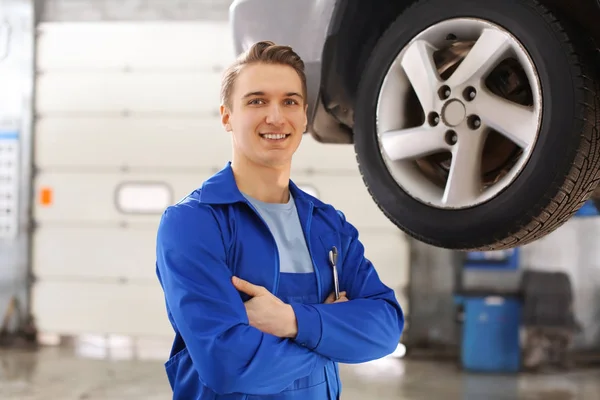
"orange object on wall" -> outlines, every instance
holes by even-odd
[[[53,192],[51,188],[41,188],[40,193],[40,204],[44,206],[48,206],[52,204],[53,198]]]

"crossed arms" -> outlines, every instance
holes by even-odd
[[[218,225],[209,209],[184,206],[172,206],[162,216],[157,238],[157,273],[165,294],[167,306],[174,322],[185,342],[196,369],[205,384],[217,393],[232,393],[237,392],[260,395],[280,392],[295,381],[330,362],[359,363],[381,358],[396,349],[404,323],[402,311],[396,300],[392,290],[381,283],[372,265],[364,256],[364,250],[355,228],[343,220],[348,239],[340,286],[345,289],[349,300],[336,303],[310,305],[298,304],[292,306],[282,303],[265,289],[244,281],[233,283]],[[237,288],[254,297],[245,303],[240,299]]]

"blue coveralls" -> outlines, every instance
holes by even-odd
[[[356,230],[339,211],[302,191],[291,181],[290,187],[316,272],[299,277],[280,274],[277,247],[268,227],[237,188],[229,162],[225,167],[184,199],[167,209],[161,219],[157,239],[157,276],[164,290],[168,316],[176,334],[173,347],[165,368],[176,400],[234,399],[238,400],[336,400],[342,393],[337,363],[359,363],[377,359],[393,352],[397,346],[404,324],[404,316],[392,290],[381,282],[372,264],[366,258]],[[283,339],[264,333],[249,325],[244,303],[250,297],[237,291],[230,281],[233,275],[266,288],[294,308],[298,325],[298,333],[295,339]],[[333,246],[337,247],[340,290],[348,292],[349,303],[322,304],[334,288],[328,253]]]

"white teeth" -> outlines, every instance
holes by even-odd
[[[286,134],[263,134],[262,136],[268,139],[274,139],[272,140],[282,139],[286,137]]]

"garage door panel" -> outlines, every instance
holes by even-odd
[[[49,117],[37,122],[36,148],[38,149],[37,164],[39,168],[66,167],[78,168],[87,167],[116,169],[125,166],[132,168],[141,167],[156,169],[165,168],[221,168],[231,157],[231,136],[222,127],[219,119],[201,118],[172,119],[158,118],[71,118]]]
[[[117,169],[126,166],[132,168],[140,167],[161,168],[221,168],[231,157],[231,134],[224,130],[219,118],[149,118],[120,117],[85,118],[48,117],[39,119],[36,123],[36,164],[39,168],[68,167],[78,168],[85,167]],[[357,169],[353,147],[349,145],[319,143],[307,133],[294,157],[293,168],[296,171],[306,170],[357,173]]]
[[[149,185],[148,192],[145,188],[133,193],[142,193],[134,199],[141,207],[148,202],[153,204],[157,210],[162,208],[162,203],[158,203],[155,192],[150,190],[156,185],[165,184],[170,190],[171,195],[164,203],[172,204],[202,185],[203,181],[213,174],[213,170],[193,174],[175,173],[138,174],[134,173],[59,173],[41,172],[35,181],[36,201],[34,211],[35,218],[38,223],[78,223],[151,222],[156,221],[158,213],[138,214],[126,213],[119,211],[117,199],[124,182],[132,186],[137,183]],[[292,178],[297,184],[316,191],[318,197],[342,210],[350,222],[358,227],[392,227],[391,221],[385,218],[373,201],[358,175],[338,176],[295,174]],[[45,205],[40,203],[45,191],[50,189],[52,198],[51,204]],[[140,197],[149,192],[151,198]]]
[[[133,69],[174,68],[180,69],[184,68],[219,69],[233,61],[234,55],[230,29],[227,23],[211,23],[207,22],[197,23],[123,23],[61,23],[42,23],[38,29],[37,60],[38,70],[46,71],[60,69],[116,69],[129,68]],[[202,40],[215,37],[219,40]]]
[[[186,22],[143,22],[43,23],[38,29],[34,138],[36,175],[34,180],[33,217],[36,224],[32,239],[32,268],[36,278],[32,293],[32,310],[40,332],[67,334],[111,334],[172,337],[173,333],[166,316],[163,295],[155,273],[155,245],[157,228],[164,209],[193,191],[231,159],[231,138],[221,125],[219,113],[221,76],[223,68],[235,58],[228,23]],[[344,212],[348,220],[358,228],[368,257],[375,265],[383,281],[401,296],[407,281],[408,243],[404,235],[383,216],[369,195],[359,174],[352,145],[319,143],[306,134],[292,164],[292,180]]]
[[[81,280],[96,279],[102,281],[119,280],[152,282],[156,279],[155,270],[155,248],[158,219],[154,223],[124,227],[114,226],[84,226],[74,227],[44,226],[37,231],[33,239],[33,272],[38,280],[52,279]]]
[[[34,215],[37,223],[77,223],[81,224],[90,223],[118,223],[155,222],[160,215],[160,210],[184,197],[202,184],[203,180],[213,174],[210,170],[193,174],[165,174],[91,173],[61,173],[41,172],[35,180],[36,200],[34,208]],[[153,211],[135,212],[127,212],[119,211],[124,208],[118,200],[123,190],[143,186],[136,198],[126,200],[133,200],[142,208],[149,204],[153,205]],[[51,203],[46,205],[41,204],[47,190],[51,191]],[[168,195],[165,199],[162,194],[158,202],[155,189],[162,191],[168,190]]]
[[[41,279],[50,278],[119,279],[151,281],[155,279],[155,245],[158,220],[154,224],[136,225],[126,227],[112,226],[99,227],[95,226],[65,227],[55,226],[46,226],[38,230],[34,238],[33,249],[34,274]],[[375,230],[365,229],[361,231],[359,237],[365,248],[365,254],[376,267],[381,278],[388,285],[395,288],[403,287],[408,283],[407,272],[402,266],[407,265],[409,254],[408,241],[403,233],[393,228]],[[67,249],[61,251],[55,249]]]
[[[146,285],[126,284],[116,284],[96,282],[76,282],[39,280],[36,284],[32,297],[32,311],[39,331],[48,333],[67,334],[106,333],[136,336],[172,336],[173,332],[166,315],[164,297],[159,283]]]
[[[72,116],[81,113],[152,113],[156,116],[177,113],[189,114],[199,116],[218,115],[220,100],[220,75],[216,73],[192,72],[163,73],[159,72],[138,72],[134,73],[120,72],[109,73],[91,72],[87,73],[77,72],[43,74],[37,77],[36,112],[43,116],[54,113],[67,113]]]

